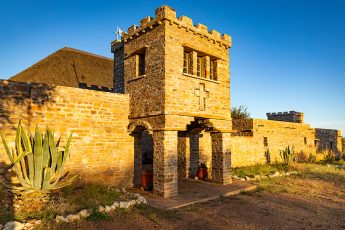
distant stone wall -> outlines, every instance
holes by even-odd
[[[267,113],[267,119],[270,120],[281,121],[299,123],[304,123],[304,114],[300,112],[292,111],[288,112],[284,112],[272,113]]]
[[[129,104],[129,96],[127,95],[102,92],[65,87],[43,85],[45,84],[15,82],[7,81],[0,81],[0,127],[10,145],[13,147],[14,136],[16,127],[20,118],[25,129],[30,129],[32,133],[36,125],[43,131],[47,126],[55,132],[56,138],[62,136],[62,143],[65,143],[67,136],[73,131],[70,160],[66,165],[67,169],[72,173],[81,175],[81,179],[87,181],[94,181],[122,186],[132,183],[134,153],[133,146],[134,146],[132,137],[127,133]],[[0,147],[0,164],[9,163],[1,142]]]
[[[333,151],[336,155],[340,155],[342,151],[342,147],[341,132],[338,130],[327,129],[323,129],[317,128],[316,131],[317,146],[316,147],[318,152],[329,151]]]
[[[274,121],[255,119],[250,119],[246,121],[239,121],[234,120],[233,125],[234,128],[239,128],[238,132],[232,134],[231,141],[232,167],[237,167],[258,164],[266,163],[267,159],[265,155],[265,151],[269,150],[271,162],[281,161],[280,150],[282,150],[289,146],[294,148],[295,153],[299,153],[303,152],[306,156],[311,153],[315,153],[315,129],[310,128],[310,125],[297,123]],[[241,135],[242,132],[248,132],[249,130],[252,136],[248,135]]]

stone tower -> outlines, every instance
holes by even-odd
[[[154,161],[153,159],[154,191],[166,197],[176,195],[178,191],[177,183],[178,179],[178,159],[188,159],[190,134],[205,131],[204,138],[208,138],[212,144],[209,148],[212,153],[212,172],[214,181],[225,184],[230,182],[229,170],[226,164],[230,164],[225,148],[222,144],[224,138],[229,138],[232,127],[231,120],[230,103],[229,49],[231,45],[231,37],[213,30],[209,31],[206,25],[200,24],[194,25],[191,19],[185,16],[176,17],[176,11],[170,7],[164,5],[155,10],[155,18],[147,17],[141,20],[139,27],[134,25],[128,28],[127,33],[122,33],[122,40],[112,42],[112,52],[114,53],[115,67],[114,87],[116,92],[130,94],[130,117],[129,131],[134,134],[145,129],[153,136]],[[184,162],[181,167],[188,168],[188,162]],[[136,148],[141,148],[139,143]],[[181,145],[187,147],[181,149]]]

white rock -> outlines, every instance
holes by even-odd
[[[32,228],[34,225],[31,223],[27,222],[26,224],[25,222],[25,228]]]
[[[120,202],[120,203],[119,207],[122,208],[128,209],[129,207],[129,203],[127,202]]]
[[[246,176],[245,179],[246,181],[250,181],[252,179],[250,177]]]
[[[119,207],[119,203],[118,202],[114,202],[112,206],[116,207],[115,208],[115,209]]]
[[[126,193],[126,192],[125,188],[123,188],[120,190],[124,193]]]
[[[39,225],[43,222],[40,220],[36,220],[35,223],[35,225]]]
[[[120,189],[115,188],[114,191],[116,192],[120,192]]]
[[[0,230],[2,230],[3,226],[4,225],[0,224]]]
[[[80,216],[76,214],[70,214],[72,215],[68,215],[66,218],[67,222],[72,222],[79,221],[80,220]]]
[[[140,194],[137,193],[132,196],[136,198],[142,197],[140,195]]]
[[[279,172],[276,172],[272,175],[277,176],[281,175],[280,174]]]
[[[243,181],[247,180],[244,178],[239,179],[242,181]]]
[[[10,221],[12,222],[8,222],[4,225],[3,230],[22,230],[24,228],[24,224],[16,221]]]
[[[105,206],[105,212],[110,212],[111,211],[111,207],[109,206]]]
[[[91,212],[89,210],[83,209],[85,210],[82,210],[78,213],[81,218],[86,218],[91,215]]]
[[[55,219],[56,222],[58,223],[67,222],[66,218],[62,216],[57,215]]]
[[[136,204],[136,200],[130,200],[128,203],[129,207],[134,206]]]
[[[104,212],[105,210],[106,209],[102,206],[99,206],[98,209],[99,212]]]

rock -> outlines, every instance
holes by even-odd
[[[35,225],[39,225],[43,222],[40,220],[36,220],[35,223]]]
[[[140,195],[140,194],[137,193],[132,196],[136,198],[142,197]]]
[[[73,215],[72,213],[70,216],[69,214],[66,218],[67,222],[75,222],[80,220],[80,216],[75,214]]]
[[[25,222],[25,227],[26,229],[30,229],[34,227],[34,224],[27,222],[26,224]]]
[[[114,191],[115,192],[120,192],[120,189],[115,188]]]
[[[134,206],[136,204],[136,200],[130,200],[128,203],[129,207]]]
[[[3,227],[1,223],[0,226],[0,230],[2,230]]]
[[[99,212],[104,212],[105,210],[106,209],[102,206],[99,206],[98,209]]]
[[[10,221],[12,222],[8,222],[4,225],[3,230],[22,230],[24,228],[24,224],[16,221]]]
[[[278,172],[276,172],[272,175],[276,176],[280,176],[280,173]]]
[[[250,181],[252,179],[250,177],[246,176],[245,179],[246,181]]]
[[[55,219],[56,223],[58,223],[67,222],[66,218],[62,216],[57,215]]]
[[[259,175],[255,175],[254,179],[257,180],[261,179],[261,176]]]
[[[91,211],[89,210],[83,209],[85,210],[81,210],[78,214],[81,218],[86,218],[90,216],[91,215]]]
[[[243,181],[247,180],[244,178],[239,179],[242,181]]]
[[[111,211],[111,207],[109,206],[105,206],[105,212],[110,212]]]
[[[114,202],[112,206],[116,207],[114,209],[118,208],[119,207],[119,203],[118,202]]]
[[[125,188],[123,188],[120,190],[124,193],[126,193],[126,192]]]
[[[129,207],[129,203],[127,202],[120,202],[119,208],[120,207],[121,208],[128,209]]]

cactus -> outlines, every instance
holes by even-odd
[[[46,192],[52,190],[61,188],[71,184],[79,177],[77,175],[67,179],[67,173],[63,175],[63,168],[69,155],[69,151],[72,135],[71,133],[66,143],[66,147],[60,147],[60,138],[55,144],[54,139],[54,135],[48,127],[43,136],[37,126],[33,137],[29,131],[28,136],[23,129],[21,122],[19,122],[16,135],[15,144],[15,149],[10,149],[2,133],[0,131],[1,138],[8,156],[11,162],[10,168],[13,168],[21,185],[9,185],[0,181],[1,183],[10,188],[15,192],[34,192],[32,191]]]
[[[284,164],[286,165],[290,165],[289,164],[293,159],[294,152],[293,147],[291,149],[288,145],[288,147],[284,149],[286,150],[280,150],[280,155],[282,159]]]

